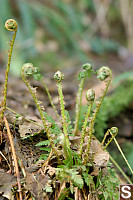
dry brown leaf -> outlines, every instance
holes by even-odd
[[[36,164],[32,164],[31,166],[26,169],[26,170],[28,173],[32,173],[37,171],[41,168],[43,163],[45,163],[45,161],[43,160],[38,160],[40,161],[36,162]]]
[[[34,135],[34,133],[39,132],[43,129],[42,128],[35,124],[34,123],[25,121],[24,123],[19,125],[19,129],[20,137],[25,137],[28,135],[26,134]],[[43,126],[42,121],[36,118],[31,118],[33,119],[26,117],[29,119],[33,120],[38,124],[42,126]]]
[[[47,174],[48,173],[51,178],[56,172],[55,168],[50,166],[49,164],[47,167],[48,172],[47,170]]]
[[[91,140],[90,153],[90,157],[91,155],[94,164],[94,168],[92,173],[90,174],[93,175],[98,176],[99,174],[99,168],[102,167],[106,167],[109,160],[109,153],[105,151],[103,151],[101,144],[97,139],[93,136]],[[85,139],[85,144],[87,145],[88,140],[88,136],[86,136]]]
[[[3,197],[5,197],[10,200],[12,199],[12,190],[11,190],[13,186],[17,181],[16,177],[15,177],[12,175],[7,173],[0,169],[0,195],[1,193]]]
[[[30,191],[33,196],[34,196],[36,200],[44,200],[46,196],[46,194],[44,190],[45,186],[48,181],[48,177],[38,172],[34,173],[35,174],[27,172],[26,175],[27,173],[26,179],[25,177],[26,184],[25,188]]]
[[[91,141],[91,151],[93,155],[93,161],[96,165],[100,167],[101,166],[106,166],[108,162],[109,158],[109,153],[105,151],[104,152],[101,146],[101,143],[97,140],[94,139],[94,137]]]

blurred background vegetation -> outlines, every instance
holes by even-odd
[[[8,46],[7,41],[9,41],[9,33],[3,29],[5,21],[9,18],[15,18],[18,23],[18,32],[16,42],[13,64],[12,69],[13,73],[18,75],[22,64],[28,61],[36,65],[45,70],[55,67],[68,66],[70,59],[73,66],[74,65],[84,63],[91,60],[92,53],[100,55],[106,54],[112,52],[119,53],[121,49],[125,49],[121,52],[133,53],[133,4],[132,0],[72,0],[38,0],[0,0],[0,42],[1,58],[4,63],[5,52],[2,50],[7,50]]]
[[[127,109],[133,100],[133,72],[125,72],[129,63],[133,67],[133,0],[0,0],[0,67],[4,66],[7,58],[6,51],[9,47],[7,42],[8,42],[12,33],[10,33],[3,28],[5,21],[9,18],[14,18],[18,24],[18,30],[13,57],[13,64],[11,68],[12,74],[19,75],[21,66],[26,62],[31,62],[40,68],[42,72],[54,71],[58,69],[56,68],[79,66],[87,62],[92,62],[99,57],[107,60],[109,55],[113,55],[113,59],[121,59],[123,63],[130,58],[129,61],[125,65],[125,71],[122,75],[117,76],[115,80],[118,86],[112,96],[106,98],[103,105],[96,124],[96,130],[99,134],[99,139],[102,138],[108,123],[111,117],[113,118],[117,116],[125,109]],[[132,158],[133,154],[132,140],[133,136],[133,123],[132,125],[132,135],[130,135],[126,141],[127,145],[123,142],[125,146],[125,150],[124,151],[129,159],[133,168]],[[126,80],[126,85],[125,82],[121,86],[121,81]],[[116,158],[120,164],[122,160]],[[128,95],[124,94],[129,91]],[[110,63],[112,59],[107,62]],[[84,113],[84,108],[82,112]]]

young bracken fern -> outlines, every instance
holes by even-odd
[[[109,155],[106,149],[110,142],[114,139],[118,132],[118,130],[115,126],[108,130],[101,144],[94,136],[95,133],[94,128],[95,121],[106,94],[112,78],[112,71],[106,66],[101,67],[98,71],[94,71],[89,63],[83,64],[83,70],[79,73],[78,80],[80,81],[79,88],[77,93],[76,108],[75,124],[72,124],[69,114],[65,107],[64,97],[62,89],[62,82],[65,76],[59,71],[57,71],[54,76],[58,90],[60,106],[61,116],[58,113],[54,104],[53,104],[51,96],[46,84],[44,84],[47,93],[52,106],[57,116],[58,121],[61,121],[61,126],[58,126],[51,116],[46,113],[44,108],[38,98],[36,88],[33,88],[28,78],[32,76],[37,80],[45,81],[40,73],[38,68],[33,66],[31,63],[25,63],[21,69],[21,76],[33,98],[40,114],[43,124],[47,137],[46,141],[42,141],[36,145],[39,146],[43,146],[47,152],[51,150],[50,154],[46,153],[47,158],[47,165],[45,162],[45,167],[47,167],[49,161],[51,161],[51,168],[54,160],[54,178],[49,177],[49,184],[45,185],[44,189],[49,195],[49,199],[53,198],[56,199],[65,199],[66,197],[69,199],[116,199],[118,196],[118,181],[115,177],[114,171],[110,167],[108,164],[109,159]],[[97,74],[97,78],[105,82],[105,88],[102,89],[101,96],[98,100],[95,100],[95,91],[91,89],[88,90],[86,94],[86,98],[88,106],[83,123],[81,133],[79,129],[79,117],[81,113],[81,103],[84,84],[86,78],[91,76],[92,73]],[[11,56],[17,29],[17,23],[10,19],[10,24],[7,23],[10,30],[14,31],[13,39],[11,43],[11,49],[9,53],[7,70],[6,74],[4,94],[4,99],[1,105],[1,118],[3,118],[6,107],[6,100],[7,88],[8,74],[10,67]],[[51,185],[54,188],[54,185],[57,185],[53,191]],[[105,143],[107,135],[109,140]],[[109,185],[110,191],[106,192]],[[94,101],[97,106],[93,107]],[[111,179],[114,180],[111,186]],[[50,180],[52,184],[50,185]]]

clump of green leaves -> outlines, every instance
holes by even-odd
[[[115,169],[111,169],[110,167],[108,167],[108,171],[106,172],[107,173],[102,175],[102,172],[99,176],[97,180],[98,181],[97,184],[101,186],[99,190],[99,198],[100,200],[103,196],[105,200],[108,199],[113,199],[111,200],[119,199],[119,194],[118,189],[119,191],[119,185],[120,183],[118,179],[114,170]],[[101,191],[101,195],[100,193]]]

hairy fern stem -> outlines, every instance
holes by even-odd
[[[87,148],[86,155],[86,159],[89,155],[91,143],[91,140],[93,132],[94,125],[96,118],[97,115],[99,111],[100,107],[101,106],[103,101],[108,89],[112,79],[112,74],[111,70],[107,67],[104,66],[99,69],[97,75],[98,73],[98,77],[101,81],[105,81],[106,85],[104,92],[103,90],[103,94],[102,96],[98,102],[96,106],[96,108],[93,114],[92,120],[91,121],[89,125],[89,138]]]
[[[44,111],[44,107],[42,107],[40,106],[41,102],[37,99],[36,90],[36,88],[34,88],[31,86],[29,81],[27,80],[26,75],[28,75],[28,70],[29,70],[31,74],[33,69],[34,72],[33,64],[32,66],[31,63],[26,63],[26,65],[25,63],[21,69],[21,76],[24,82],[29,90],[29,91],[31,94],[37,107],[41,118],[46,132],[47,134],[47,136],[50,142],[51,148],[52,146],[53,151],[57,157],[58,158],[59,158],[58,153],[55,147],[55,145],[51,137],[50,132],[50,126],[48,122],[46,120],[43,113],[42,108]]]
[[[10,31],[14,31],[13,35],[13,39],[11,41],[9,45],[10,45],[10,50],[8,52],[8,59],[7,68],[5,72],[5,81],[3,93],[4,96],[3,101],[1,107],[2,107],[0,113],[1,111],[1,117],[3,121],[3,118],[6,107],[7,95],[8,77],[11,63],[11,59],[14,45],[15,40],[17,31],[17,24],[15,20],[11,19],[7,20],[5,24],[5,28]]]
[[[61,111],[62,122],[64,137],[63,147],[66,158],[67,157],[69,156],[68,149],[70,149],[70,146],[68,136],[67,125],[65,112],[65,108],[64,104],[65,106],[64,98],[62,90],[62,84],[61,82],[64,77],[64,75],[59,71],[57,71],[54,76],[55,79],[57,84],[59,96],[59,99]]]

